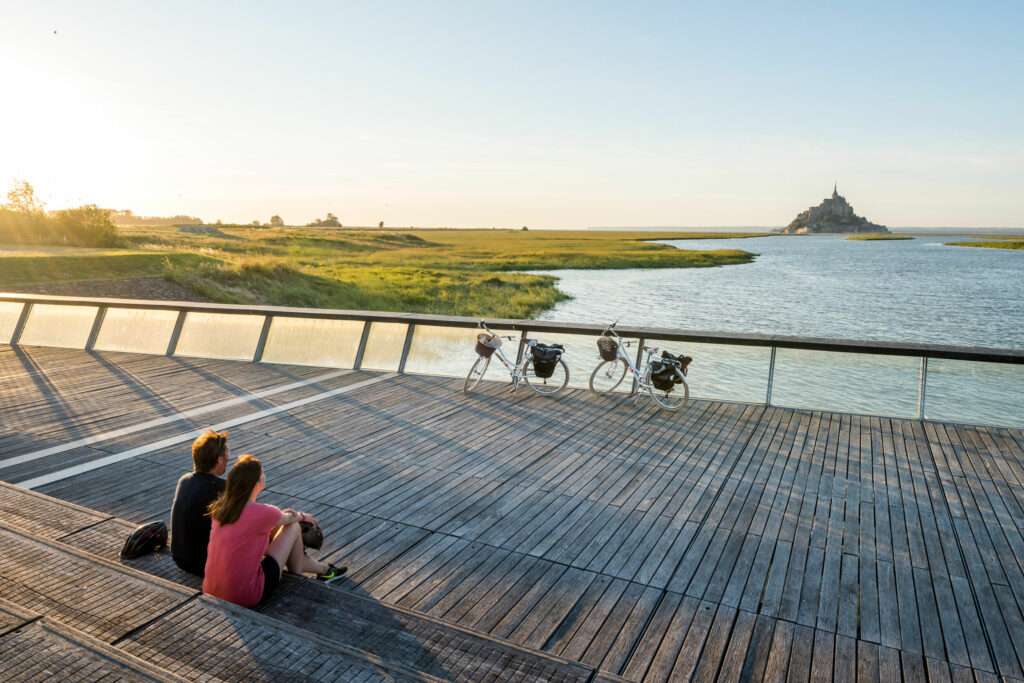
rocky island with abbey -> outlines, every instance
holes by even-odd
[[[826,234],[849,233],[890,233],[885,226],[872,223],[865,218],[856,215],[852,207],[843,196],[838,194],[836,185],[830,198],[826,198],[817,207],[810,207],[801,213],[787,226],[778,231],[783,234]]]

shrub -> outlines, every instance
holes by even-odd
[[[53,214],[53,234],[57,239],[76,246],[105,247],[115,247],[121,245],[117,229],[111,219],[108,211],[92,204],[77,208],[58,211]]]

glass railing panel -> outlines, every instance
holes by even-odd
[[[660,357],[663,349],[675,355],[685,355],[693,358],[688,370],[687,377],[691,397],[707,399],[757,403],[763,403],[766,396],[768,372],[770,361],[770,347],[753,347],[718,344],[710,344],[648,339],[646,345],[660,348],[654,357]],[[635,361],[635,350],[631,358]]]
[[[399,366],[409,324],[403,323],[391,323],[375,322],[371,325],[360,369],[373,370],[396,371]]]
[[[104,351],[120,351],[153,354],[165,354],[178,316],[178,311],[117,308],[107,308],[94,348]]]
[[[353,368],[364,324],[362,320],[338,320],[284,317],[273,317],[262,357],[262,362],[342,368]]]
[[[1022,428],[1024,423],[1024,366],[1020,365],[940,359],[929,359],[928,364],[925,400],[925,417],[929,419]]]
[[[777,352],[772,397],[772,404],[778,406],[885,416],[916,417],[919,382],[920,358],[910,357],[814,351],[779,348]]]
[[[465,377],[478,356],[475,350],[476,337],[481,331],[474,328],[462,328],[416,325],[405,369],[407,373],[412,373],[459,377]],[[510,363],[515,363],[519,332],[492,328],[496,334],[513,336],[514,340],[503,340],[500,349]],[[486,380],[508,379],[508,374],[496,353],[492,358],[484,378]]]
[[[180,356],[213,358],[235,360],[251,360],[254,356],[264,321],[264,316],[254,315],[189,312],[186,317],[175,353]]]
[[[68,348],[84,349],[92,329],[98,309],[94,306],[67,306],[47,304],[35,304],[30,313],[24,330],[19,341],[20,344]]]
[[[562,344],[565,348],[563,357],[569,369],[569,386],[576,388],[588,388],[590,377],[595,368],[601,361],[596,343],[598,335],[594,334],[587,335],[575,334],[557,334],[535,331],[528,331],[528,337],[536,339],[543,344]],[[616,391],[628,391],[631,385],[630,381],[623,381]]]
[[[0,343],[9,343],[14,332],[24,306],[27,305],[20,302],[0,302]]]

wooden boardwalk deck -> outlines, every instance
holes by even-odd
[[[323,555],[350,565],[347,590],[636,680],[789,679],[909,680],[1024,679],[1024,432],[1015,430],[695,401],[678,415],[578,391],[555,400],[523,395],[511,398],[500,384],[465,397],[457,380],[421,376],[331,372],[321,369],[53,349],[0,347],[0,479],[134,521],[167,516],[175,480],[189,467],[188,432],[213,423],[231,422],[232,453],[257,453],[267,468],[267,501],[316,513],[328,535]],[[209,410],[120,435],[113,431],[213,405]],[[231,400],[284,386],[292,388],[243,401]],[[303,617],[271,608],[268,613],[286,621]],[[89,464],[121,459],[93,470]]]

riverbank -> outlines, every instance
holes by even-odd
[[[649,241],[669,239],[726,239],[753,236],[749,233],[708,234],[691,233],[488,230],[406,230],[290,228],[222,228],[221,235],[188,234],[172,228],[123,229],[132,251],[0,257],[0,286],[7,288],[75,280],[107,280],[160,275],[204,298],[221,303],[259,304],[517,318],[531,317],[570,297],[557,288],[557,277],[518,271],[568,269],[690,268],[751,263],[756,255],[739,249],[687,250]]]
[[[975,247],[997,249],[1024,249],[1024,240],[1008,238],[998,238],[994,240],[982,241],[954,242],[950,242],[944,243],[944,246],[971,247]]]
[[[857,235],[843,238],[848,241],[874,241],[897,240],[911,240],[915,238],[911,236],[889,235]]]

